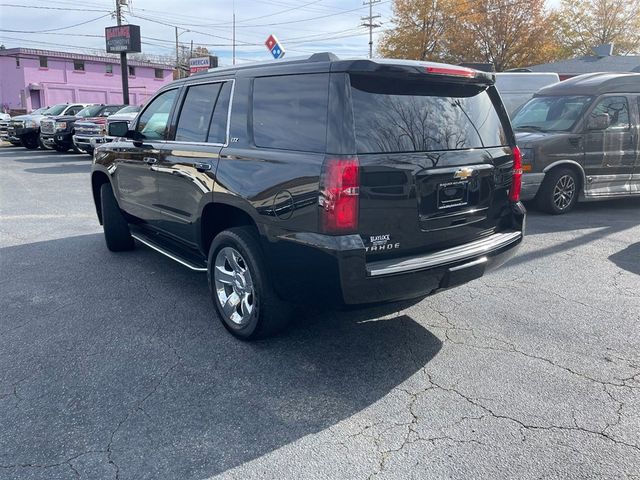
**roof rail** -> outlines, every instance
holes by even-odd
[[[241,69],[262,66],[271,66],[286,63],[296,63],[319,62],[327,62],[338,61],[340,57],[330,52],[321,52],[317,53],[314,53],[307,57],[305,56],[290,57],[286,59],[279,59],[267,61],[255,62],[246,63],[223,67],[216,67],[208,69],[207,72],[211,73],[228,70]]]

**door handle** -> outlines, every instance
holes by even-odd
[[[211,164],[210,164],[206,162],[196,162],[194,165],[197,170],[201,172],[203,172],[211,170]]]
[[[146,164],[152,165],[158,162],[157,158],[151,157],[144,157],[143,160]]]
[[[582,141],[581,137],[572,137],[568,139],[568,140],[571,145],[575,147],[580,147],[582,142]]]

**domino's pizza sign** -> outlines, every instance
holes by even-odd
[[[265,45],[275,59],[279,59],[283,57],[285,53],[284,49],[272,33],[265,42]]]

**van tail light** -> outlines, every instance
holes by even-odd
[[[324,161],[322,173],[319,199],[320,211],[320,222],[321,232],[332,234],[351,233],[357,230],[358,226],[360,177],[358,157],[350,157],[348,158],[328,158]]]
[[[512,150],[513,154],[513,166],[512,181],[511,186],[509,190],[509,201],[516,202],[520,200],[520,196],[522,183],[522,176],[523,172],[522,167],[522,156],[519,147],[515,146]]]

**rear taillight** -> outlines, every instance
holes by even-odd
[[[512,181],[511,186],[509,190],[509,200],[513,202],[519,201],[520,197],[522,181],[522,156],[519,147],[515,146],[512,150],[513,154],[513,166]]]
[[[320,209],[320,226],[322,231],[326,233],[350,233],[356,231],[358,226],[360,176],[359,171],[359,162],[356,156],[349,158],[329,158],[324,161],[319,201]]]
[[[426,66],[425,69],[427,73],[434,74],[454,76],[469,78],[475,77],[476,73],[473,69],[471,69],[464,67],[450,67],[430,66]]]

